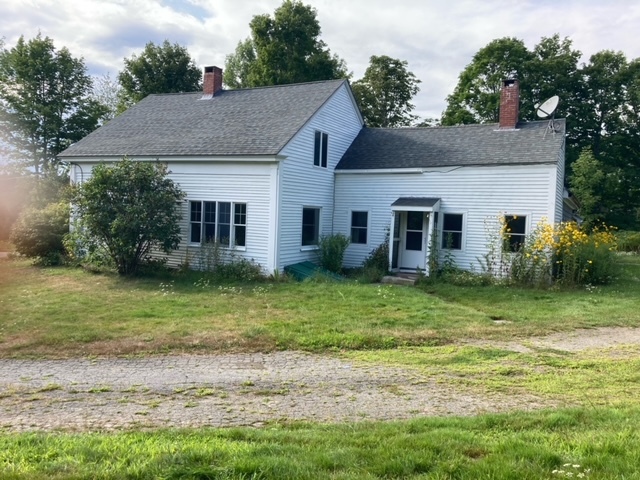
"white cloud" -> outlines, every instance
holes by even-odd
[[[317,9],[324,39],[332,51],[345,59],[356,80],[364,73],[370,56],[383,54],[409,61],[410,69],[422,80],[421,91],[414,101],[421,116],[439,116],[445,105],[445,98],[454,88],[458,75],[476,51],[495,38],[514,36],[522,39],[531,48],[543,37],[558,34],[572,38],[575,47],[583,52],[585,62],[591,54],[604,49],[621,50],[630,58],[640,57],[640,44],[635,41],[640,20],[640,5],[627,0],[566,0],[562,2],[547,0],[450,0],[446,2],[430,0],[302,0]],[[92,74],[117,73],[122,67],[122,59],[140,51],[148,41],[160,42],[165,39],[186,46],[199,65],[223,65],[226,55],[234,50],[236,43],[249,35],[249,23],[254,14],[272,13],[282,0],[5,0],[0,6],[6,45],[11,46],[21,34],[30,39],[40,31],[54,39],[57,47],[66,46],[76,55],[84,57]]]

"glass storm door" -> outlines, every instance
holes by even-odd
[[[400,268],[413,270],[418,269],[424,269],[426,264],[426,240],[427,218],[426,212],[416,211],[408,211],[403,216],[401,227],[402,232],[401,239]]]

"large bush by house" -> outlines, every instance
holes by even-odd
[[[76,189],[73,195],[74,214],[79,218],[79,224],[88,234],[105,247],[120,274],[128,274],[135,273],[141,264],[150,254],[153,248],[167,253],[177,248],[180,241],[180,203],[185,196],[181,189],[171,180],[167,178],[167,168],[165,164],[133,161],[125,158],[112,165],[99,165],[94,168],[90,179]]]

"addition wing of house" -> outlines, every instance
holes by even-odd
[[[512,215],[524,220],[525,233],[530,233],[544,217],[551,222],[557,220],[562,208],[562,184],[564,173],[564,120],[558,119],[551,128],[548,121],[521,123],[515,128],[501,129],[498,124],[426,128],[379,129],[363,128],[337,167],[334,226],[337,231],[351,235],[352,241],[345,254],[345,266],[359,267],[370,252],[388,239],[399,267],[414,269],[426,265],[425,257],[433,245],[441,257],[445,253],[461,268],[478,268],[490,241],[488,234],[499,215]],[[417,215],[415,211],[424,212],[424,221]],[[422,243],[418,240],[422,229]]]

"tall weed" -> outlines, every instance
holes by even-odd
[[[563,286],[592,285],[609,283],[615,278],[618,266],[615,260],[616,248],[616,238],[611,227],[603,225],[589,231],[574,222],[564,222],[553,225],[543,218],[525,240],[517,251],[513,252],[508,249],[508,226],[503,216],[497,218],[497,228],[488,234],[488,252],[480,263],[484,272],[506,279],[512,283],[525,286],[542,287],[555,283]]]
[[[204,272],[213,280],[219,282],[251,282],[264,280],[265,276],[261,266],[252,259],[250,260],[240,256],[236,251],[231,248],[221,245],[218,241],[203,243],[193,255],[187,255],[188,260],[186,268],[193,268]]]
[[[342,269],[345,252],[350,243],[350,239],[345,235],[339,233],[337,234],[322,236],[318,242],[318,252],[320,265],[325,269],[335,273],[340,273]]]

